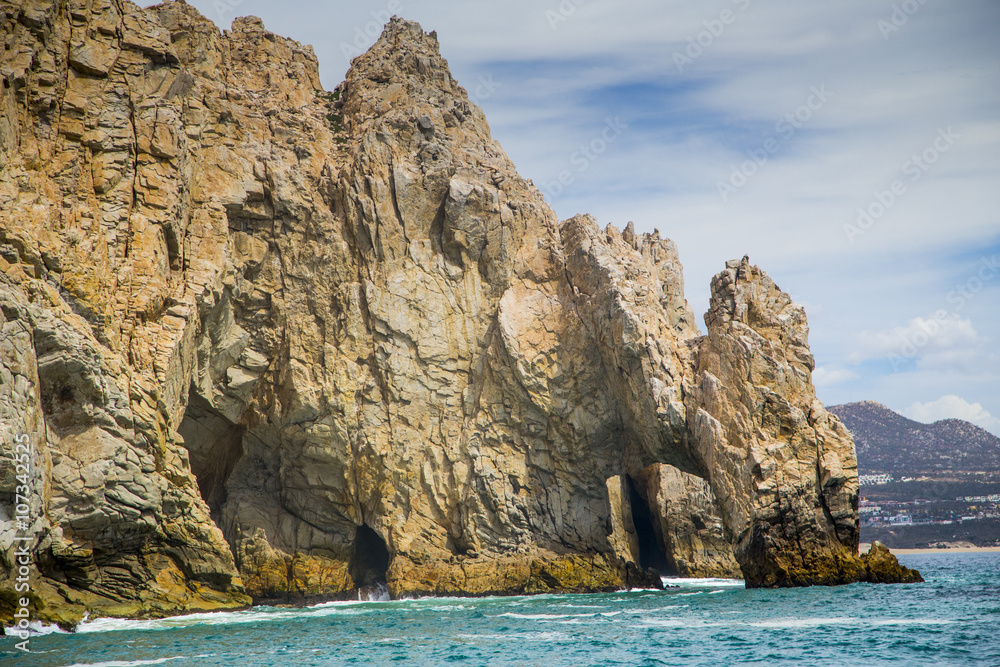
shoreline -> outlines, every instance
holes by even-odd
[[[902,549],[889,548],[893,555],[947,554],[950,553],[1000,553],[1000,546],[990,547],[961,546],[963,547],[945,548],[918,548]],[[870,543],[861,543],[859,546],[859,553],[866,553],[870,547]]]

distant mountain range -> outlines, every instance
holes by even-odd
[[[860,473],[865,474],[875,472],[898,473],[922,473],[954,471],[1000,471],[1000,438],[969,422],[955,419],[942,420],[929,425],[911,420],[876,402],[865,401],[829,407],[828,410],[838,416],[853,435],[856,444]]]

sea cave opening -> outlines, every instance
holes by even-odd
[[[197,481],[201,496],[209,507],[213,521],[219,526],[221,509],[226,500],[226,482],[243,454],[243,441],[244,429],[222,415],[192,387],[184,417],[178,429],[188,451],[191,470]]]
[[[655,519],[645,498],[640,492],[634,480],[628,476],[629,500],[633,522],[639,550],[639,564],[644,570],[651,567],[664,575],[672,575],[671,566],[666,556],[665,548],[655,526]]]
[[[355,536],[353,552],[350,565],[350,575],[359,589],[385,585],[387,580],[387,574],[390,562],[390,555],[386,543],[378,533],[370,527],[364,524],[357,527]]]

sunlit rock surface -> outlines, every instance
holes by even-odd
[[[144,616],[342,597],[385,583],[391,595],[592,591],[660,585],[650,566],[682,576],[745,576],[750,586],[829,584],[867,579],[869,570],[857,555],[857,470],[853,444],[845,428],[814,398],[805,314],[755,266],[733,261],[714,281],[707,336],[701,336],[685,297],[677,248],[667,239],[606,227],[585,215],[560,223],[532,183],[521,178],[440,56],[436,35],[397,19],[333,92],[322,91],[313,51],[244,17],[223,33],[182,1],[143,9],[119,0],[0,2],[5,48],[0,55],[0,434],[0,511],[10,514],[16,491],[14,438],[28,433],[36,456],[28,531],[5,519],[0,528],[0,578],[11,572],[17,535],[30,535],[34,616],[70,625],[85,614]],[[0,617],[11,619],[17,596],[10,578],[0,580]],[[894,570],[879,559],[878,580],[892,580]]]

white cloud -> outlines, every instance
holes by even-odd
[[[841,384],[858,378],[859,376],[854,372],[844,369],[821,366],[815,369],[813,373],[813,382],[816,387],[828,387]]]
[[[933,316],[912,318],[906,325],[875,332],[864,331],[856,335],[854,349],[849,355],[849,361],[855,363],[872,359],[884,358],[896,372],[908,362],[916,362],[921,369],[929,370],[962,369],[973,373],[978,365],[979,370],[984,370],[982,363],[986,355],[984,347],[990,341],[979,334],[969,319],[943,311]]]
[[[919,422],[930,423],[944,419],[961,419],[975,424],[996,435],[1000,436],[1000,419],[995,418],[979,403],[969,403],[957,395],[946,395],[935,401],[926,403],[914,403],[903,410],[902,414]]]

